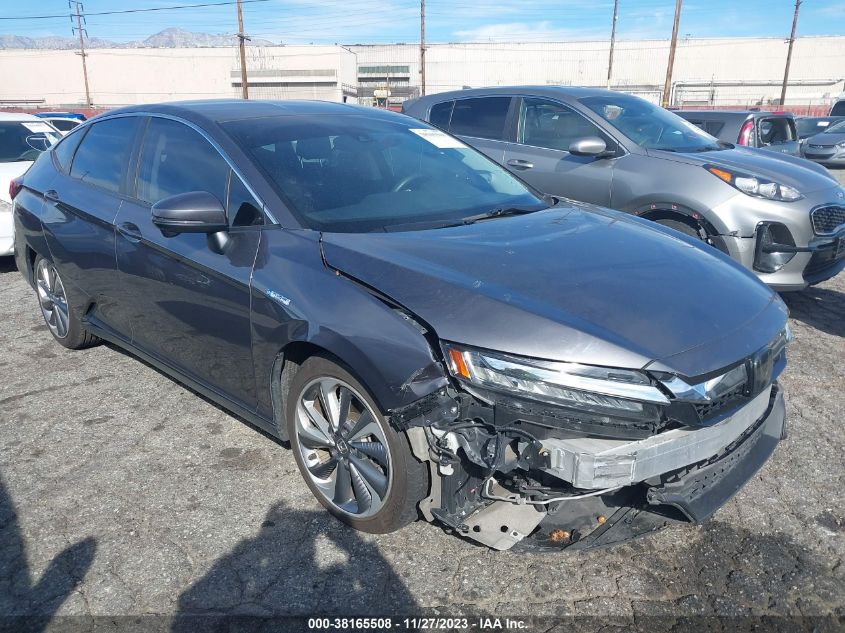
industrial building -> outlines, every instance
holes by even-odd
[[[256,46],[247,48],[247,76],[251,98],[289,99],[293,98],[320,99],[395,106],[421,93],[418,43],[383,45]],[[426,49],[426,91],[430,93],[486,85],[548,84],[607,86],[609,41],[575,41],[567,42],[494,42],[429,44]],[[105,108],[141,102],[241,96],[241,80],[237,46],[230,48],[145,48],[88,50],[87,61],[92,104]],[[778,103],[786,56],[786,41],[781,38],[737,38],[703,39],[679,39],[671,88],[672,106],[769,106]],[[86,102],[80,56],[72,50],[0,50],[0,64],[7,70],[0,88],[0,107],[80,106]],[[821,110],[845,90],[845,37],[841,36],[803,37],[795,42],[786,106]],[[669,47],[669,40],[616,41],[610,87],[658,101],[662,92]]]

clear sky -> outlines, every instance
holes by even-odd
[[[481,0],[426,0],[427,39],[432,42],[469,41],[564,41],[576,39],[608,39],[614,0],[516,0],[492,2]],[[246,33],[276,42],[298,43],[334,43],[413,42],[419,39],[419,3],[408,0],[266,0],[243,5]],[[679,35],[695,37],[732,36],[789,36],[795,0],[684,0]],[[197,32],[232,33],[236,30],[236,9],[233,5],[88,17],[88,36],[122,41],[139,40],[172,25]],[[3,17],[67,14],[67,0],[0,0],[0,32],[28,36],[71,35],[69,18],[7,20]],[[675,0],[619,0],[618,36],[622,39],[670,37]],[[845,35],[845,0],[803,0],[798,27],[799,35]],[[85,13],[214,2],[220,0],[84,0]]]

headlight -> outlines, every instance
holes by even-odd
[[[839,143],[837,143],[836,146],[840,148],[845,148],[845,141]]]
[[[540,360],[462,347],[444,342],[444,349],[451,373],[455,378],[485,390],[501,392],[528,399],[595,414],[654,421],[660,417],[659,405],[669,404],[669,400],[651,381],[645,374],[637,371]]]
[[[772,200],[792,202],[803,198],[802,194],[792,187],[758,177],[738,172],[730,171],[707,164],[706,169],[711,173],[737,189],[748,195]]]

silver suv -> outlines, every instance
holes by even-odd
[[[845,191],[823,167],[802,159],[722,142],[672,113],[635,96],[600,89],[543,86],[537,87],[502,87],[442,93],[407,102],[402,111],[454,133],[545,193],[623,210],[699,238],[743,264],[778,291],[800,290],[832,277],[845,268]]]

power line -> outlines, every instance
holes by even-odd
[[[86,14],[89,16],[96,16],[139,13],[174,10],[220,6],[233,5],[237,4],[238,0],[224,0],[226,1],[181,5],[176,5],[161,7],[141,8],[95,12],[90,12]],[[0,16],[0,20],[22,20],[43,19],[66,18],[68,14],[55,14],[51,15],[9,16]],[[266,2],[270,0],[241,0],[242,4]]]

